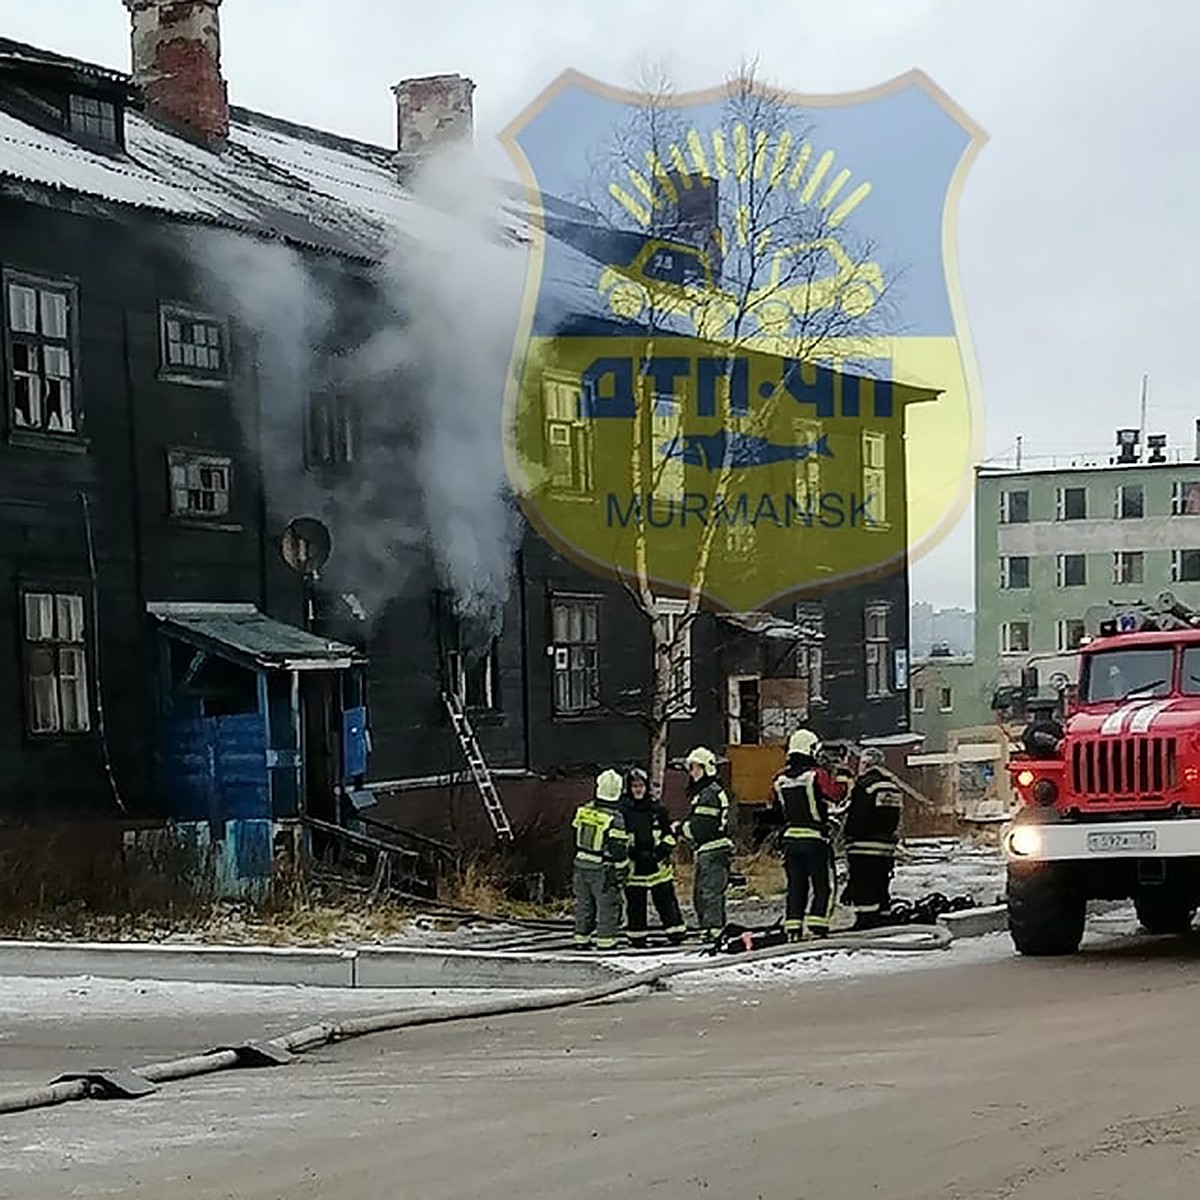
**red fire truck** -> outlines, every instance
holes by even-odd
[[[1138,605],[1101,624],[1098,636],[1082,645],[1078,686],[1068,698],[1062,724],[1048,712],[1036,713],[1022,736],[1023,749],[1008,764],[1021,803],[1017,814],[1003,837],[1008,875],[1008,924],[1015,947],[1024,955],[1074,954],[1083,938],[1086,904],[1090,899],[1132,899],[1143,929],[1155,935],[1187,931],[1200,904],[1200,615],[1164,592],[1155,605]]]

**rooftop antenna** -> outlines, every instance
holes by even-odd
[[[1148,374],[1143,374],[1141,388],[1140,415],[1139,440],[1139,445],[1143,447],[1146,443],[1147,407],[1148,391]]]
[[[1016,440],[1015,452],[1016,468],[1020,470],[1022,459],[1022,442],[1023,440],[1021,435],[1017,435]]]

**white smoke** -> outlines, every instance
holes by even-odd
[[[470,151],[438,155],[411,184],[416,202],[398,207],[391,249],[371,275],[376,295],[367,299],[337,279],[338,270],[283,246],[229,233],[199,231],[186,235],[188,255],[255,341],[255,385],[260,394],[261,430],[248,396],[237,399],[249,442],[259,447],[271,515],[280,527],[296,516],[323,520],[332,533],[333,552],[324,576],[350,610],[374,620],[390,599],[405,594],[432,566],[464,618],[488,633],[498,630],[521,526],[508,495],[502,409],[524,274],[523,252],[498,237],[499,191],[480,174]],[[340,478],[323,477],[306,469],[303,438],[309,397],[326,387],[347,390],[359,400],[361,441],[357,461]],[[331,359],[330,342],[344,351]]]

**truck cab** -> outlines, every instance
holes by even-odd
[[[1162,629],[1145,620],[1140,628],[1120,633],[1115,622],[1105,622],[1100,636],[1083,645],[1078,689],[1067,705],[1061,739],[1036,735],[1032,723],[1008,765],[1021,806],[1003,841],[1008,867],[1009,928],[1018,950],[1025,954],[1058,954],[1076,951],[1082,938],[1087,900],[1132,898],[1144,929],[1155,934],[1189,929],[1200,901],[1200,628]]]

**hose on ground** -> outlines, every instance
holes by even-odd
[[[879,950],[897,952],[925,952],[948,949],[954,936],[945,928],[906,926],[833,936],[820,941],[770,947],[737,955],[725,955],[700,961],[668,962],[643,971],[623,973],[612,981],[586,988],[511,999],[481,1002],[448,1008],[416,1008],[308,1026],[268,1041],[267,1048],[293,1055],[371,1034],[458,1021],[550,1010],[598,1002],[645,988],[658,988],[668,979],[687,974],[734,968],[749,963],[843,951]],[[155,1084],[194,1077],[240,1066],[245,1062],[238,1050],[226,1049],[131,1069],[132,1076]],[[28,1111],[103,1094],[92,1081],[75,1079],[19,1093],[0,1095],[0,1114]]]

